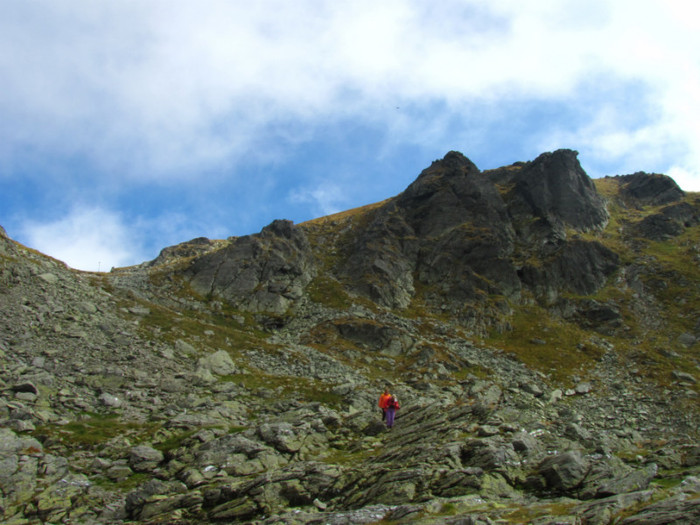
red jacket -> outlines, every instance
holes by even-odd
[[[379,399],[378,406],[383,409],[386,409],[389,401],[392,397],[391,394],[383,393],[380,397]]]

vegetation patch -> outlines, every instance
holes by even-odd
[[[342,396],[335,394],[331,391],[331,386],[316,380],[304,377],[272,375],[260,371],[256,371],[256,373],[234,374],[220,377],[220,381],[232,382],[241,385],[255,395],[261,391],[273,392],[276,398],[287,400],[294,399],[309,402],[317,402],[334,407],[340,407],[342,402]]]
[[[307,288],[307,292],[311,300],[315,302],[334,309],[345,310],[352,306],[352,300],[341,283],[335,279],[328,276],[321,275],[316,277]]]
[[[590,335],[575,324],[551,317],[544,309],[536,306],[522,307],[516,311],[511,320],[512,330],[499,333],[494,329],[485,342],[491,345],[503,349],[531,368],[548,374],[560,383],[569,383],[572,375],[585,376],[588,369],[593,368],[604,352],[595,345],[584,343]]]
[[[325,463],[333,465],[352,467],[357,467],[380,454],[380,448],[354,448],[350,446],[339,448],[329,448],[326,454],[320,459]]]
[[[523,506],[516,510],[503,515],[500,522],[517,524],[524,523],[529,523],[539,518],[550,516],[565,516],[570,515],[579,502],[569,501],[562,501],[538,505],[533,505]]]
[[[33,433],[37,438],[42,439],[50,438],[57,441],[63,446],[70,450],[78,449],[93,448],[103,444],[116,437],[129,437],[135,442],[141,442],[150,439],[159,426],[155,423],[147,423],[121,420],[118,415],[114,414],[103,415],[92,413],[77,421],[73,421],[61,426],[53,425],[39,425]]]
[[[141,485],[150,479],[151,479],[150,475],[145,473],[135,473],[122,480],[111,480],[102,476],[97,477],[92,480],[96,485],[106,490],[114,490],[120,492],[127,492],[132,490]]]

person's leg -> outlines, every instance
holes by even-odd
[[[386,423],[388,428],[392,428],[394,421],[395,411],[393,408],[389,408],[388,410],[387,408],[387,416]]]

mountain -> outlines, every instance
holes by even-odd
[[[80,272],[14,241],[0,227],[0,510],[4,523],[175,523],[340,524],[357,523],[476,524],[505,523],[691,523],[700,520],[699,372],[700,368],[700,195],[683,192],[668,175],[642,173],[591,180],[573,150],[561,150],[486,172],[454,150],[429,165],[400,196],[298,225],[278,219],[256,234],[219,240],[200,238],[164,249],[155,260],[105,273]],[[389,430],[381,420],[377,399],[386,386],[401,401],[395,426]]]

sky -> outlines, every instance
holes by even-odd
[[[259,0],[0,0],[0,223],[11,238],[84,271],[105,271],[154,259],[162,248],[201,236],[218,239],[255,233],[277,218],[299,222],[387,199],[402,192],[425,168],[451,150],[461,151],[483,170],[534,159],[541,153],[567,147],[578,151],[581,164],[591,178],[642,171],[669,174],[685,191],[700,191],[700,3],[687,0]]]

